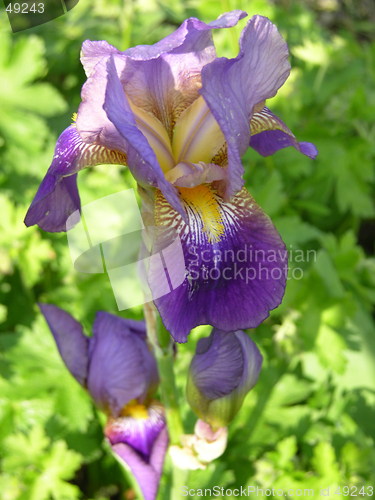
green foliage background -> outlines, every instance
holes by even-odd
[[[23,217],[50,163],[58,135],[67,127],[80,102],[80,89],[86,78],[79,62],[80,47],[84,39],[105,39],[122,50],[137,44],[152,44],[174,30],[186,17],[195,16],[207,22],[233,7],[270,17],[289,44],[293,70],[286,84],[268,106],[293,129],[298,139],[316,143],[320,153],[315,163],[289,147],[266,160],[251,150],[244,156],[247,189],[274,221],[293,255],[285,300],[251,335],[263,353],[265,363],[258,383],[230,428],[229,445],[224,455],[205,470],[190,474],[190,488],[257,486],[261,488],[314,488],[314,496],[319,496],[319,487],[330,488],[331,498],[339,486],[355,486],[367,496],[375,484],[375,262],[374,255],[375,223],[374,191],[375,181],[375,8],[372,2],[343,0],[250,0],[158,0],[83,0],[64,17],[22,33],[12,34],[4,11],[0,16],[0,479],[0,499],[9,500],[134,499],[126,477],[104,441],[101,426],[103,417],[93,406],[88,396],[64,368],[50,333],[36,305],[37,301],[59,304],[83,323],[88,334],[97,309],[118,313],[107,275],[82,275],[72,268],[65,234],[47,234],[37,228],[24,228]],[[79,188],[83,204],[135,184],[125,168],[105,166],[79,173]],[[184,398],[186,373],[197,339],[210,331],[202,326],[192,333],[187,344],[178,347],[176,367],[185,427],[191,433],[195,419]],[[245,20],[237,28],[214,34],[219,55],[233,57],[238,49],[237,41]],[[170,467],[167,460],[158,499],[168,499],[170,490]],[[141,307],[122,314],[140,319]],[[303,250],[304,261],[298,262],[298,250]]]

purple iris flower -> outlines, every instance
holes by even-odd
[[[163,322],[176,341],[185,342],[191,329],[201,324],[207,324],[224,331],[234,331],[258,326],[281,301],[284,294],[287,274],[287,250],[274,225],[244,187],[242,157],[249,145],[265,157],[284,147],[291,146],[313,159],[318,152],[313,144],[298,141],[286,125],[265,106],[266,99],[273,97],[288,77],[290,70],[287,44],[267,17],[253,16],[241,34],[239,55],[235,59],[217,58],[213,42],[212,29],[233,27],[247,13],[237,10],[225,14],[208,24],[193,18],[186,20],[174,33],[152,46],[139,46],[121,52],[104,41],[84,41],[81,59],[88,78],[82,90],[82,99],[75,122],[60,135],[52,163],[25,218],[26,226],[37,224],[46,231],[64,231],[67,217],[80,206],[75,176],[80,169],[100,163],[127,164],[139,186],[146,206],[150,206],[156,225],[176,231],[181,241],[186,265],[185,281],[170,293],[154,300]],[[158,272],[150,272],[149,285],[156,298]]]
[[[113,450],[127,463],[139,484],[146,500],[155,500],[168,442],[168,436],[165,420],[164,410],[161,404],[152,398],[157,388],[159,380],[156,362],[146,342],[146,332],[144,322],[125,319],[103,312],[98,312],[95,319],[92,338],[85,336],[81,324],[65,311],[51,304],[39,304],[54,337],[62,359],[71,373],[81,385],[87,389],[98,407],[108,415],[105,433]]]
[[[198,340],[195,354],[190,365],[187,386],[187,398],[190,405],[199,418],[207,423],[215,430],[221,427],[225,427],[234,419],[241,407],[245,397],[258,381],[263,359],[261,354],[255,343],[242,331],[237,331],[231,334],[214,329],[209,337]]]

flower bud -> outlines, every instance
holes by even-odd
[[[131,402],[142,404],[150,399],[156,391],[159,380],[156,361],[146,341],[146,330],[144,322],[126,319],[101,311],[97,313],[94,321],[92,338],[85,336],[81,324],[65,311],[51,304],[39,304],[54,337],[61,356],[68,369],[81,385],[85,386],[98,407],[112,417],[117,417],[121,415],[124,408]]]
[[[164,407],[157,401],[152,399],[159,381],[156,361],[146,341],[146,330],[144,322],[125,319],[103,312],[98,312],[95,319],[92,338],[85,336],[81,325],[69,314],[56,306],[48,304],[40,304],[41,309],[51,330],[63,361],[71,373],[81,385],[87,389],[98,407],[107,413],[108,419],[104,432],[116,457],[130,468],[140,486],[145,500],[155,500],[168,444],[168,434],[166,426]]]
[[[231,333],[227,333],[214,329],[209,337],[200,339],[197,344],[196,352],[192,360],[189,370],[187,388],[187,398],[191,407],[198,417],[207,423],[215,430],[221,427],[225,427],[234,419],[242,405],[244,399],[247,394],[255,385],[258,379],[263,359],[255,343],[241,330]]]

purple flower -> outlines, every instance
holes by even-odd
[[[241,157],[250,145],[265,157],[288,145],[314,159],[317,151],[314,145],[298,141],[284,123],[265,106],[266,99],[274,96],[288,77],[290,69],[287,44],[267,17],[253,16],[241,34],[239,55],[233,59],[217,58],[212,37],[212,29],[232,27],[247,14],[241,11],[233,11],[208,24],[193,18],[186,20],[174,33],[152,46],[140,46],[121,52],[104,41],[97,42],[85,41],[82,48],[82,62],[88,78],[82,90],[82,100],[76,120],[59,138],[53,162],[26,216],[25,225],[37,224],[48,231],[62,231],[68,215],[80,207],[75,174],[82,168],[100,163],[126,163],[140,186],[145,205],[150,206],[157,226],[176,231],[181,241],[186,265],[186,279],[170,293],[154,300],[166,327],[177,342],[185,342],[191,329],[201,324],[208,324],[225,331],[256,327],[280,304],[284,294],[287,274],[287,254],[285,246],[273,224],[244,187]],[[151,269],[148,282],[155,298],[158,290],[158,273]],[[156,239],[155,249],[163,243]]]
[[[237,414],[241,407],[244,399],[248,392],[254,387],[257,382],[261,368],[263,359],[255,343],[242,331],[237,331],[231,334],[214,329],[208,338],[203,338],[198,341],[196,351],[189,369],[187,388],[187,399],[194,412],[214,429],[227,426]]]
[[[168,435],[165,423],[164,409],[158,401],[152,399],[159,381],[156,362],[146,342],[146,332],[144,322],[125,319],[103,312],[98,312],[95,319],[92,338],[85,336],[81,325],[65,311],[51,304],[39,304],[54,337],[62,359],[71,373],[82,386],[86,387],[98,407],[107,413],[108,417],[105,433],[113,449],[128,465],[139,483],[146,500],[155,500],[168,442]]]

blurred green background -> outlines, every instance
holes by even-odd
[[[69,124],[80,102],[80,89],[86,78],[78,58],[83,39],[105,40],[122,50],[137,44],[151,44],[175,30],[186,17],[195,16],[207,22],[235,7],[271,18],[289,44],[292,73],[286,84],[268,106],[289,126],[299,140],[314,142],[320,151],[315,163],[290,147],[265,160],[252,150],[244,156],[247,189],[273,220],[293,254],[286,294],[281,306],[251,334],[265,356],[260,378],[229,430],[229,445],[224,455],[205,470],[190,474],[190,488],[256,486],[263,488],[314,488],[314,496],[319,496],[319,487],[330,488],[330,497],[341,498],[344,485],[363,498],[371,495],[369,486],[375,486],[375,260],[374,256],[375,224],[374,190],[375,184],[375,6],[372,0],[225,0],[221,2],[205,0],[82,0],[65,16],[36,28],[12,35],[5,11],[0,14],[0,425],[0,499],[9,500],[135,499],[135,495],[104,441],[99,414],[88,397],[63,366],[50,333],[36,305],[37,301],[54,303],[67,310],[83,323],[89,335],[96,310],[118,313],[107,275],[80,275],[72,267],[65,234],[51,234],[22,225],[25,213],[52,159],[56,139]],[[101,166],[81,172],[78,177],[82,204],[135,185],[125,167]],[[198,338],[209,333],[208,327],[200,327],[190,335],[188,344],[178,347],[176,369],[186,430],[192,432],[195,419],[184,398],[187,369]],[[234,29],[214,33],[218,54],[235,57],[244,20]],[[169,499],[170,466],[167,460],[158,498]],[[120,314],[141,319],[141,307]]]

